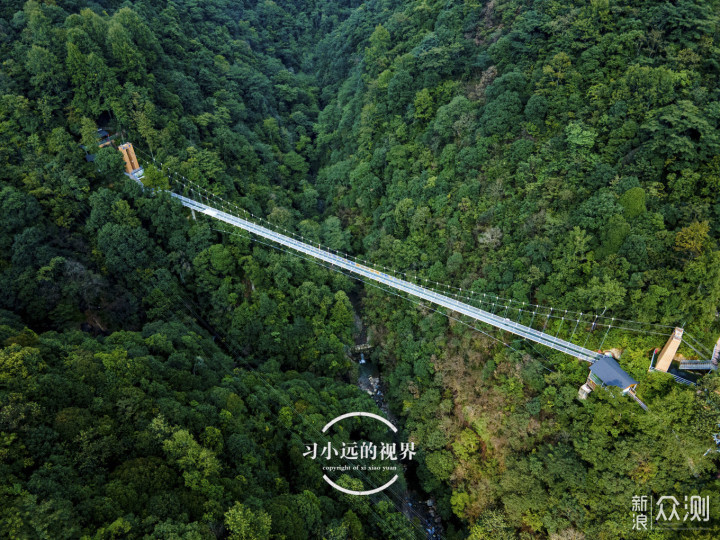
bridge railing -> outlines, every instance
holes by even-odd
[[[605,340],[611,329],[656,334],[666,336],[671,326],[637,322],[568,310],[556,310],[552,307],[535,305],[484,293],[470,291],[420,278],[427,285],[419,285],[407,279],[400,279],[396,274],[408,277],[409,273],[398,272],[369,262],[325,247],[320,244],[310,243],[304,237],[252,214],[171,170],[170,179],[179,193],[171,193],[187,206],[215,218],[259,235],[267,239],[365,277],[458,312],[501,329],[592,363],[601,355],[585,347],[593,330],[604,329],[602,341],[593,339],[595,346],[601,349]],[[571,341],[579,327],[582,333],[583,327],[590,327],[582,346]],[[428,285],[428,281],[449,290],[441,292]],[[564,339],[559,336],[564,328],[569,339]],[[533,323],[542,324],[542,330],[533,329]]]
[[[347,259],[338,255],[274,231],[268,228],[173,192],[172,196],[178,199],[183,205],[219,220],[238,227],[285,246],[314,257],[351,272],[381,283],[470,317],[495,327],[592,363],[601,355],[595,352],[570,342],[469,305],[452,298]]]

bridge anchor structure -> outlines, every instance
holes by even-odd
[[[576,322],[573,336],[583,317],[582,312],[577,320],[568,317],[569,310],[553,312],[553,308],[549,308],[542,330],[531,327],[540,306],[534,306],[534,312],[516,306],[511,308],[517,312],[517,321],[507,316],[510,306],[506,304],[502,315],[494,302],[492,312],[460,300],[460,295],[452,296],[398,277],[390,270],[373,268],[370,263],[363,264],[337,252],[292,236],[278,232],[254,221],[255,217],[243,210],[183,177],[177,178],[177,172],[167,178],[176,185],[182,193],[167,192],[194,215],[201,214],[240,229],[317,261],[321,261],[333,268],[358,278],[375,282],[383,286],[447,309],[498,329],[571,356],[591,364],[588,382],[581,388],[579,398],[584,399],[595,387],[616,386],[637,401],[644,409],[648,408],[635,396],[636,381],[620,367],[616,360],[611,357],[559,337],[560,331],[566,319]],[[660,354],[656,371],[667,371],[683,339],[683,330],[676,328]],[[135,159],[132,145],[127,142],[123,154],[126,164],[126,174],[146,189],[142,181],[143,169]],[[596,316],[592,321],[592,331],[598,326],[606,326],[605,338],[609,332],[615,319],[610,324],[597,322],[603,316]],[[560,322],[556,335],[549,332],[548,323],[553,318]],[[533,315],[529,325],[522,324],[519,319],[524,312]],[[720,339],[710,362],[716,362],[720,353]],[[238,210],[246,216],[234,215]]]

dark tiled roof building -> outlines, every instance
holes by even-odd
[[[631,389],[639,383],[622,369],[616,360],[609,356],[604,356],[590,366],[591,378],[597,384],[601,386],[614,386],[626,390]]]

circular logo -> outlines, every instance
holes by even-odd
[[[337,422],[347,418],[360,416],[372,418],[381,422],[388,426],[395,434],[399,430],[388,420],[378,415],[367,412],[351,412],[339,416],[330,421],[323,427],[322,432],[324,433]],[[396,473],[391,480],[379,487],[370,490],[360,491],[351,490],[343,487],[332,481],[327,475],[323,475],[323,479],[331,486],[335,489],[350,495],[371,495],[379,492],[389,487],[399,478]]]

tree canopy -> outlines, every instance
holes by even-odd
[[[575,359],[483,331],[258,242],[184,209],[164,192],[179,174],[235,205],[311,240],[426,280],[523,302],[685,328],[711,347],[720,332],[720,65],[718,1],[508,1],[468,2],[379,0],[118,2],[11,0],[0,5],[0,442],[0,534],[12,538],[414,538],[424,533],[402,502],[408,489],[433,500],[447,538],[630,538],[632,495],[716,495],[718,458],[712,436],[720,420],[718,376],[711,372],[693,388],[676,385],[668,374],[647,372],[650,352],[668,336],[611,334],[625,369],[636,379],[648,413],[620,393],[596,392],[586,401],[576,399],[588,369]],[[321,464],[302,458],[303,447],[331,417],[358,409],[385,414],[355,383],[359,374],[349,355],[358,317],[366,323],[384,384],[387,406],[418,453],[393,494],[364,498],[340,495],[323,481]],[[145,166],[144,189],[124,175],[122,156],[113,145],[98,149],[98,128],[133,143]],[[368,481],[344,475],[341,483],[361,489]],[[719,535],[714,519],[697,537]]]

